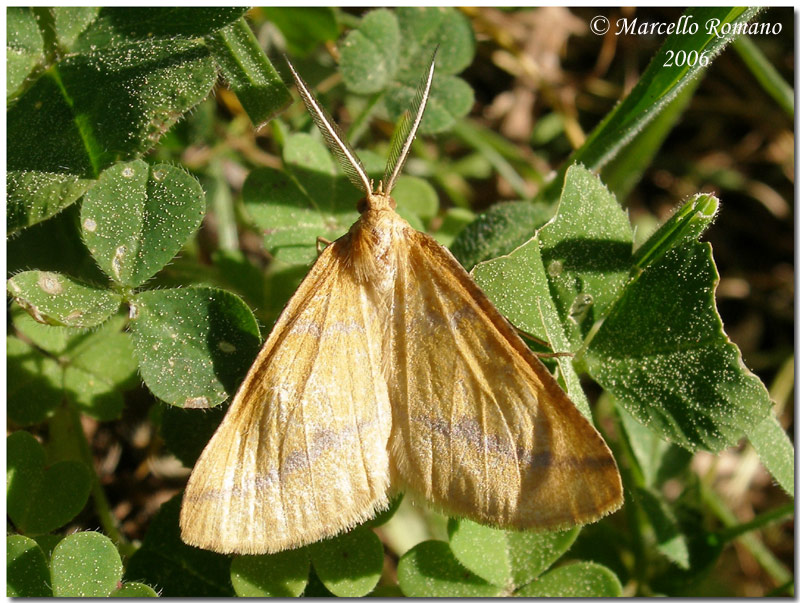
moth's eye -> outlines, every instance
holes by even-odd
[[[366,198],[363,198],[358,201],[357,206],[357,210],[359,213],[363,213],[367,210],[368,206],[368,202]]]

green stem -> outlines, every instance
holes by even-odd
[[[350,142],[351,146],[355,147],[362,136],[365,133],[369,118],[385,95],[385,90],[373,95],[368,101],[366,106],[352,123],[347,133],[347,138]]]
[[[518,196],[524,200],[530,200],[531,196],[528,191],[524,180],[515,169],[483,136],[480,128],[466,120],[461,120],[453,127],[453,133],[461,139],[464,143],[478,151],[509,184]]]
[[[627,462],[618,462],[618,467],[623,484],[624,502],[623,506],[628,525],[629,540],[634,564],[633,573],[640,588],[648,583],[648,570],[650,566],[650,558],[648,554],[648,548],[644,544],[644,537],[643,526],[646,522],[642,509],[631,496],[632,491],[644,485],[645,480],[627,437],[621,418],[618,413],[612,411],[617,433],[622,433],[621,437],[614,439],[608,438],[601,426],[601,422],[596,420],[595,424],[617,459],[625,457]]]
[[[794,511],[794,503],[788,503],[784,505],[763,513],[757,516],[753,519],[747,522],[732,526],[718,533],[718,538],[724,542],[729,542],[748,532],[753,531],[793,515]]]
[[[72,439],[68,446],[77,453],[82,461],[89,467],[93,474],[92,496],[96,513],[103,531],[115,544],[123,557],[129,557],[136,551],[136,547],[122,534],[118,527],[116,519],[111,511],[109,503],[97,474],[89,443],[80,421],[80,414],[73,406],[69,405],[65,408],[67,429],[61,430],[61,435]]]
[[[782,584],[792,579],[791,573],[771,552],[756,535],[750,532],[738,535],[739,542],[747,549],[770,576],[774,579],[777,584]],[[727,528],[736,528],[739,524],[734,514],[726,505],[719,495],[712,489],[704,485],[702,489],[702,496],[705,503],[709,508],[722,522]]]
[[[232,251],[238,251],[239,247],[238,232],[236,222],[232,196],[223,176],[220,158],[214,157],[209,167],[209,174],[211,178],[209,185],[208,195],[211,201],[217,221],[218,243],[220,249]]]

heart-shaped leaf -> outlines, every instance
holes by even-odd
[[[460,563],[482,578],[499,586],[516,589],[530,582],[549,567],[570,548],[581,528],[558,532],[543,532],[539,533],[506,531],[484,526],[468,520],[451,520],[449,527],[451,550]]]
[[[226,291],[204,287],[147,291],[136,296],[132,303],[133,318],[130,324],[130,330],[143,379],[153,393],[166,402],[180,407],[205,408],[220,404],[235,391],[258,350],[259,344],[259,333],[256,321],[249,309],[240,298]]]
[[[260,597],[296,597],[302,594],[308,582],[310,563],[308,548],[304,547],[299,549],[290,550],[271,555],[262,555],[254,556],[246,555],[235,557],[231,565],[231,578],[235,592],[239,596]]]
[[[502,592],[502,588],[486,581],[460,564],[446,542],[430,540],[416,545],[401,558],[398,567],[398,581],[403,594],[409,597],[492,597],[497,596]]]
[[[574,598],[597,597],[619,597],[622,592],[622,587],[616,575],[604,566],[590,562],[578,562],[557,568],[545,574],[538,579],[516,593],[519,597],[567,597]]]
[[[85,198],[81,211],[81,224],[84,240],[90,251],[106,274],[119,283],[132,287],[140,285],[157,272],[176,254],[199,225],[205,213],[205,199],[203,191],[196,179],[181,169],[164,164],[150,166],[141,159],[127,163],[120,163],[104,171],[97,184]]]
[[[61,461],[47,468],[44,449],[32,435],[24,431],[18,431],[7,437],[7,513],[19,531],[31,535],[42,534],[57,529],[73,518],[86,504],[91,486],[92,477],[89,469],[82,463],[75,461]]]
[[[383,567],[383,545],[372,530],[364,527],[359,527],[338,537],[317,543],[310,547],[312,561],[318,577],[330,592],[341,597],[352,597],[363,596],[372,591],[380,578]]]

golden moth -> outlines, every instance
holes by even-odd
[[[557,529],[594,521],[621,506],[622,490],[617,466],[605,442],[449,251],[396,215],[390,194],[418,129],[429,94],[435,63],[432,59],[413,105],[396,132],[384,178],[374,190],[362,164],[331,119],[290,64],[301,97],[351,181],[367,195],[359,204],[360,217],[349,232],[325,248],[283,311],[231,404],[226,416],[195,465],[184,494],[180,520],[182,539],[190,544],[223,553],[262,554],[298,547],[339,533],[370,518],[388,505],[390,491],[409,489],[421,495],[434,506],[449,513],[507,529]]]

